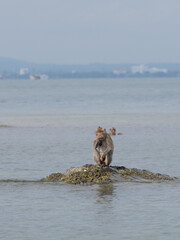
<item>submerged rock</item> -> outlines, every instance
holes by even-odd
[[[4,128],[9,127],[8,125],[0,124],[0,128]]]
[[[87,164],[81,167],[74,167],[67,170],[66,173],[54,173],[42,179],[41,180],[41,181],[46,182],[54,182],[61,181],[72,184],[96,183],[108,183],[118,181],[150,181],[148,182],[155,181],[171,181],[177,179],[167,175],[163,175],[159,173],[154,173],[146,170],[142,170],[134,168],[129,169],[122,166],[101,167],[97,165]]]

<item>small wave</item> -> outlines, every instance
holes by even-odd
[[[25,180],[11,179],[2,179],[1,178],[0,183],[34,183],[43,182],[40,180]]]

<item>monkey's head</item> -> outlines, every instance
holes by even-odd
[[[106,129],[99,126],[100,127],[96,128],[95,133],[98,139],[103,139],[105,137],[106,133]]]
[[[109,133],[112,135],[116,135],[116,129],[113,127],[111,128]]]

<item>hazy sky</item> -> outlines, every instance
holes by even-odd
[[[16,58],[35,62],[68,64],[91,63],[134,63],[163,62],[180,62],[180,0],[0,0],[0,56]]]

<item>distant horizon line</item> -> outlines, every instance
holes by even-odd
[[[48,62],[46,63],[42,62],[38,62],[29,60],[19,59],[21,58],[10,57],[0,56],[0,59],[5,59],[10,60],[21,61],[31,64],[37,64],[54,65],[96,65],[100,64],[105,65],[116,65],[120,64],[131,65],[136,64],[141,65],[141,64],[145,65],[152,64],[180,64],[180,62],[164,62],[158,61],[158,62],[156,61],[152,62],[154,61],[146,62],[120,62],[112,63],[102,62],[98,62],[94,61],[96,62],[82,63],[54,63],[54,62],[52,63]]]

